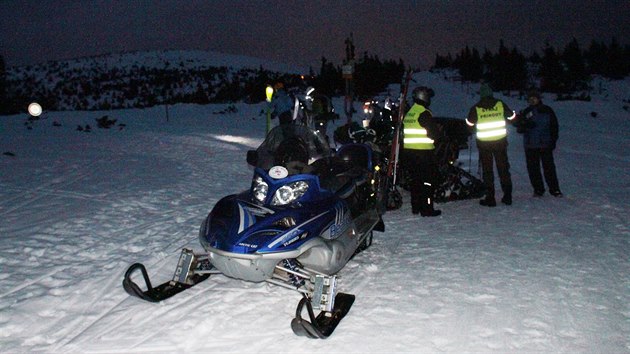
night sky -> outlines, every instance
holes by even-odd
[[[514,0],[492,1],[396,1],[345,0],[323,1],[267,1],[132,0],[124,1],[66,0],[0,0],[0,52],[7,66],[41,63],[50,60],[64,59],[124,51],[164,49],[199,49],[246,55],[319,68],[321,56],[338,65],[346,56],[344,41],[352,32],[357,54],[365,52],[379,56],[380,60],[402,58],[406,64],[423,70],[432,65],[436,54],[457,53],[466,46],[496,52],[501,38],[509,49],[515,47],[527,56],[536,50],[540,55],[546,41],[560,50],[575,37],[583,50],[587,49],[593,39],[609,44],[613,36],[623,45],[630,43],[630,1],[575,0],[571,1],[526,1]]]

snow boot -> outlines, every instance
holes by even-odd
[[[496,205],[496,202],[494,198],[490,198],[486,197],[486,198],[480,200],[479,204],[482,206],[493,207],[497,206]]]
[[[441,215],[441,210],[437,210],[431,209],[432,210],[420,211],[421,216],[424,217],[433,217]]]

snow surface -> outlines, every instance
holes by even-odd
[[[246,151],[254,148],[263,140],[265,121],[259,113],[263,105],[236,104],[238,113],[221,113],[225,105],[179,105],[168,107],[170,120],[166,121],[166,107],[100,112],[48,112],[28,130],[23,126],[26,115],[0,117],[0,154],[0,166],[0,352],[200,352],[381,353],[385,352],[514,353],[630,353],[630,204],[630,115],[627,110],[629,81],[604,83],[605,91],[590,102],[554,102],[548,93],[544,98],[558,113],[561,130],[556,157],[563,198],[533,198],[526,172],[521,137],[510,127],[510,155],[514,188],[514,205],[488,209],[471,200],[439,204],[443,216],[425,219],[411,214],[408,194],[403,189],[404,207],[385,214],[386,233],[375,233],[373,246],[350,261],[340,273],[340,289],[358,296],[353,308],[328,340],[313,340],[295,336],[289,327],[300,295],[265,283],[248,283],[219,275],[160,304],[147,303],[127,295],[120,284],[126,269],[133,262],[144,262],[155,285],[171,278],[180,249],[185,246],[201,251],[197,239],[198,227],[220,197],[248,188],[252,172],[245,162]],[[437,93],[432,108],[435,115],[463,117],[476,99],[476,87],[442,79],[442,75],[423,72],[415,75],[416,83],[433,87]],[[126,125],[123,129],[97,129],[94,120],[106,114]],[[460,159],[478,174],[475,148],[462,151]],[[524,109],[526,101],[502,96],[513,109]],[[92,133],[76,131],[77,125],[91,124]],[[334,103],[340,112],[344,104],[338,98]]]

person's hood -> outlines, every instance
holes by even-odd
[[[480,88],[479,95],[480,93],[480,98],[493,97],[493,91],[490,86],[486,84],[482,84]]]
[[[482,108],[486,108],[489,109],[494,107],[498,100],[495,98],[491,96],[485,96],[487,97],[482,97],[476,105]]]

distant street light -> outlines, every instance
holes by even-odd
[[[31,116],[36,117],[40,116],[41,115],[43,110],[42,109],[41,105],[35,102],[32,103],[28,105],[28,112]]]

